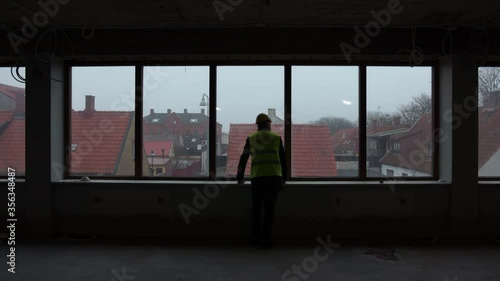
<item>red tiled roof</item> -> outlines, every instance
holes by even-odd
[[[341,129],[336,132],[332,137],[331,135],[331,141],[334,151],[339,150],[339,151],[346,150],[353,150],[357,154],[358,149],[357,144],[358,146],[358,128],[349,128],[345,129]]]
[[[324,125],[297,124],[292,126],[292,169],[291,173],[292,177],[333,177],[337,175],[336,164],[330,138],[328,127]],[[230,124],[228,147],[228,155],[226,169],[227,176],[235,177],[239,160],[244,147],[247,136],[256,131],[256,124]],[[283,125],[279,124],[272,125],[272,131],[283,136]],[[251,165],[247,164],[245,175],[249,175]]]
[[[77,149],[71,152],[72,162],[71,172],[78,174],[115,174],[118,166],[119,160],[127,134],[130,128],[133,116],[133,112],[101,111],[95,111],[89,116],[85,117],[85,111],[73,111],[71,123],[71,144],[78,144]]]
[[[10,122],[7,127],[3,133],[0,137],[0,171],[6,172],[8,167],[12,168],[16,170],[16,174],[25,174],[25,119],[15,119]]]
[[[4,84],[0,84],[0,92],[13,99],[14,100],[15,100],[17,95],[22,95],[24,98],[25,94],[25,90],[21,88],[8,85]]]
[[[500,110],[492,111],[485,111],[480,108],[479,117],[479,134],[478,145],[479,149],[478,154],[478,164],[479,168],[486,164],[489,159],[496,153],[500,150]]]
[[[151,155],[151,151],[154,151],[155,156],[162,156],[162,148],[164,148],[164,155],[168,157],[171,151],[173,143],[170,141],[144,141],[144,149],[147,156]]]
[[[14,111],[0,111],[0,125],[13,119]]]

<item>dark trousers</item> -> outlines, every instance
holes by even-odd
[[[252,196],[252,237],[258,239],[267,240],[271,240],[271,230],[274,219],[274,212],[277,194],[282,182],[282,178],[278,176],[270,176],[268,177],[256,177],[251,180]]]

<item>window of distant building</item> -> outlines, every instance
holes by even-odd
[[[393,141],[392,145],[392,149],[394,154],[399,154],[400,152],[400,142],[398,141]]]
[[[394,170],[390,169],[387,169],[387,176],[394,176]]]

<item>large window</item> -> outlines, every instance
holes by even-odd
[[[292,71],[292,155],[292,177],[320,178],[345,177],[358,177],[359,140],[358,115],[359,108],[358,99],[359,94],[358,85],[358,67],[354,66],[293,66]]]
[[[6,175],[9,167],[16,171],[16,176],[21,176],[25,174],[25,86],[24,81],[25,75],[25,71],[24,67],[0,67],[0,175]]]
[[[239,159],[244,147],[247,136],[257,130],[255,119],[259,113],[267,113],[272,120],[272,130],[281,135],[284,141],[284,66],[218,66],[217,71],[217,150],[216,172],[218,176],[236,177]],[[249,176],[250,164],[247,164],[246,176]]]
[[[275,65],[189,65],[185,66],[71,66],[71,111],[70,134],[67,150],[70,156],[69,176],[157,178],[167,179],[192,178],[235,178],[247,136],[256,131],[255,117],[260,113],[268,114],[272,121],[272,130],[280,135],[285,145],[289,178],[299,180],[335,180],[377,178],[430,178],[435,176],[435,150],[438,145],[432,138],[433,124],[432,67],[379,66]],[[246,177],[248,178],[251,164],[247,163]],[[489,98],[482,101],[488,104],[496,99]],[[285,116],[285,109],[290,110],[290,116]],[[494,170],[491,175],[499,174]]]
[[[367,151],[367,176],[372,177],[430,177],[434,174],[433,167],[433,154],[431,149],[433,125],[432,106],[432,67],[367,67],[367,104],[366,129]]]
[[[72,67],[71,101],[71,142],[68,146],[68,150],[71,156],[70,161],[70,174],[76,176],[133,176],[135,171],[134,161],[140,154],[134,155],[135,127],[135,67]]]
[[[143,108],[143,143],[145,155],[142,156],[143,162],[143,167],[148,167],[148,172],[142,176],[169,177],[194,177],[207,176],[209,171],[209,106],[209,66],[181,66],[167,67],[153,66],[151,67],[144,67],[143,80],[144,89],[143,94],[144,101]]]
[[[478,82],[479,108],[479,118],[478,161],[478,173],[479,177],[500,177],[500,89],[500,67],[480,67],[478,74],[479,81]]]

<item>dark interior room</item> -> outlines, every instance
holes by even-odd
[[[288,281],[317,280],[500,281],[500,6],[497,1],[365,0],[186,0],[142,1],[0,0],[0,200],[3,209],[0,213],[0,280],[204,281],[277,280]]]

